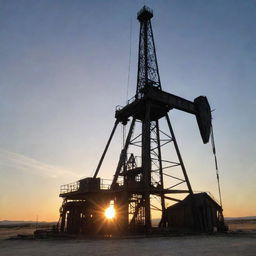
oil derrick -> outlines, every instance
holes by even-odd
[[[116,121],[93,177],[80,180],[74,185],[69,184],[62,187],[60,196],[64,198],[60,219],[60,231],[64,232],[70,230],[74,233],[84,233],[94,230],[112,233],[117,230],[121,232],[146,232],[152,230],[152,210],[159,210],[161,214],[161,219],[158,226],[165,228],[168,222],[166,203],[170,201],[180,202],[182,195],[193,199],[193,191],[178,146],[168,113],[172,109],[180,110],[195,115],[203,142],[208,143],[211,131],[211,110],[206,96],[198,96],[193,102],[169,93],[162,90],[151,21],[153,14],[152,10],[145,6],[138,13],[137,18],[140,24],[137,83],[136,94],[125,106],[116,110],[115,115]],[[129,127],[123,148],[120,155],[111,185],[108,189],[101,186],[101,180],[97,177],[117,127],[120,124]],[[111,201],[116,211],[116,217],[111,224],[105,221],[102,213]],[[171,160],[171,156],[167,158],[162,157],[172,146],[175,160]],[[133,147],[139,148],[137,154],[129,150]],[[161,129],[161,122],[165,122],[166,132]],[[172,182],[165,182],[168,177]],[[109,228],[107,232],[102,226]],[[217,208],[220,213],[221,208]]]
[[[152,11],[145,7],[138,13],[138,19],[140,23],[139,53],[138,60],[137,88],[134,102],[128,105],[116,113],[116,119],[123,123],[127,122],[128,117],[131,117],[133,120],[131,124],[124,148],[120,160],[120,164],[116,171],[111,188],[115,190],[116,182],[120,176],[124,176],[125,185],[128,192],[128,205],[135,204],[133,213],[130,224],[134,227],[141,225],[147,229],[151,229],[151,204],[150,196],[155,195],[161,197],[161,209],[163,214],[165,210],[165,195],[171,193],[193,193],[179,150],[171,125],[168,115],[170,108],[165,102],[159,102],[156,97],[148,97],[152,91],[158,93],[162,91],[159,73],[156,53],[151,22],[153,15]],[[161,154],[161,148],[162,142],[160,138],[159,119],[163,117],[166,118],[170,130],[169,141],[174,143],[179,162],[173,163],[172,164],[181,166],[184,177],[183,181],[177,177],[181,183],[185,182],[187,186],[187,191],[175,190],[164,188],[163,166]],[[137,167],[126,171],[125,161],[123,160],[127,154],[128,146],[135,143],[138,138],[141,140],[141,167]],[[141,122],[141,134],[134,139],[130,138],[133,133],[134,125],[134,120]],[[157,162],[158,169],[154,171],[154,176],[158,175],[158,180],[153,184],[152,170],[153,162]],[[165,226],[164,214],[161,221],[161,225]],[[141,181],[137,180],[140,174]],[[155,133],[155,138],[152,137]]]

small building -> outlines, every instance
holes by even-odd
[[[168,228],[172,231],[189,232],[207,232],[211,233],[217,231],[223,231],[228,230],[224,223],[224,220],[222,212],[222,207],[211,197],[206,193],[199,193],[197,194],[189,195],[183,200],[171,206],[166,209],[166,217]]]

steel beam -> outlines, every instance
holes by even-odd
[[[192,194],[193,194],[192,188],[188,177],[186,171],[185,166],[183,162],[183,160],[181,156],[177,142],[175,136],[168,114],[167,113],[166,118],[171,135],[172,136],[175,148],[182,170],[187,186],[189,190],[189,193]]]
[[[150,196],[151,176],[151,153],[150,146],[151,140],[150,119],[150,103],[146,103],[146,109],[145,118],[142,123],[142,165],[143,173],[144,185],[144,189],[145,209],[145,225],[147,230],[151,229],[151,222],[150,201]]]
[[[117,126],[119,122],[120,121],[116,120],[110,136],[105,148],[100,160],[97,167],[95,172],[93,178],[96,178],[99,172],[101,166],[104,159],[109,146],[115,132]]]
[[[134,126],[136,119],[134,118],[133,117],[130,127],[126,140],[124,147],[121,152],[119,160],[115,173],[111,186],[111,190],[114,190],[115,188],[118,177],[120,174],[121,169],[125,162],[127,153],[127,150],[130,143],[131,137],[133,132]]]

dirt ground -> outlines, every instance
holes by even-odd
[[[239,234],[217,235],[208,236],[204,235],[196,236],[174,237],[141,238],[135,239],[88,240],[0,240],[0,256],[12,256],[16,255],[23,256],[70,256],[86,255],[95,256],[107,255],[116,256],[114,255],[129,256],[145,255],[154,256],[175,255],[198,256],[202,255],[207,256],[220,256],[224,255],[241,256],[256,256],[256,233],[248,233],[246,234]]]
[[[20,234],[32,234],[35,227],[24,227],[0,228],[0,255],[3,256],[54,256],[76,256],[80,255],[101,256],[113,256],[117,255],[126,256],[140,256],[144,255],[151,256],[171,256],[175,255],[184,256],[182,255],[191,256],[252,256],[256,256],[256,221],[232,221],[228,223],[231,232],[227,234],[203,235],[187,236],[165,237],[120,239],[98,240],[80,240],[76,239],[70,240],[51,239],[31,240],[6,240],[6,238]]]
[[[230,220],[226,221],[226,223],[231,231],[249,231],[256,232],[256,219],[243,220],[239,220],[240,219],[236,220]]]
[[[3,239],[7,239],[11,237],[17,236],[18,234],[23,235],[30,235],[34,233],[35,229],[35,227],[11,227],[13,228],[7,227],[1,227],[0,230],[0,240]]]

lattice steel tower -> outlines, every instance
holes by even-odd
[[[116,110],[115,116],[116,120],[109,139],[101,157],[93,177],[80,180],[76,189],[68,185],[64,187],[60,195],[64,200],[60,217],[60,231],[71,230],[70,232],[91,231],[95,230],[97,225],[100,229],[104,224],[102,217],[102,207],[113,201],[117,212],[117,216],[114,225],[118,230],[127,231],[149,231],[152,226],[151,210],[160,210],[162,215],[159,227],[166,227],[166,204],[169,200],[177,202],[181,201],[183,195],[193,195],[193,193],[181,155],[177,143],[168,114],[171,109],[177,109],[195,115],[204,144],[208,142],[211,130],[211,111],[206,96],[198,96],[193,102],[169,93],[162,90],[151,23],[153,11],[144,6],[139,12],[137,18],[140,23],[140,32],[138,62],[137,85],[136,93],[126,106]],[[125,126],[130,123],[129,129],[119,159],[110,188],[106,190],[100,187],[100,178],[97,177],[110,144],[117,127],[120,123]],[[171,147],[174,153],[167,157],[163,155],[171,151]],[[135,148],[140,149],[137,153],[131,150]],[[82,225],[76,223],[84,223]]]
[[[192,102],[166,92],[162,91],[151,21],[153,14],[152,10],[144,6],[138,13],[137,18],[140,23],[140,30],[137,79],[137,88],[135,98],[124,107],[116,111],[116,122],[113,130],[100,162],[94,176],[96,178],[102,162],[117,125],[119,123],[126,125],[130,117],[132,119],[126,141],[119,160],[111,187],[111,191],[120,192],[117,200],[119,205],[122,209],[125,224],[130,229],[144,228],[147,230],[151,228],[151,209],[158,209],[162,211],[162,216],[159,226],[165,226],[165,200],[181,201],[175,196],[170,197],[168,194],[193,194],[192,190],[180,152],[176,140],[168,114],[169,110],[175,108],[196,115],[200,130],[204,143],[207,143],[209,139],[211,122],[211,114],[209,105],[206,97],[200,96]],[[177,161],[166,160],[162,159],[162,147],[169,143],[173,143],[177,157]],[[137,165],[133,153],[129,158],[127,152],[130,145],[141,147],[141,164]],[[160,130],[159,125],[159,121],[162,117],[166,120],[168,129],[168,134]],[[161,204],[161,209],[153,205],[152,196],[160,197]],[[134,127],[137,122],[141,123],[141,134],[134,136]],[[172,178],[176,182],[170,186],[166,187],[164,183],[164,177]],[[182,176],[176,176],[175,172],[170,171],[171,167],[180,167]],[[183,189],[178,188],[183,184]],[[161,138],[163,134],[165,138]]]

